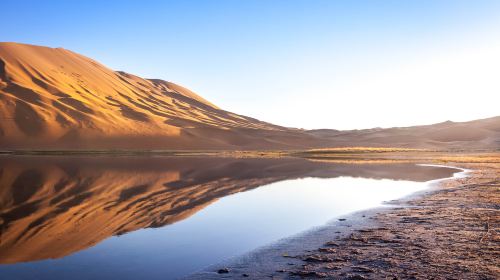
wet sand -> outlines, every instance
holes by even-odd
[[[482,163],[477,160],[466,160],[470,163],[448,162],[446,165],[469,169],[468,177],[446,180],[441,182],[427,191],[402,199],[390,202],[388,206],[352,214],[322,228],[314,230],[300,236],[292,237],[244,256],[233,259],[224,264],[218,264],[190,277],[194,279],[298,279],[302,278],[355,279],[500,279],[500,239],[498,235],[500,228],[500,164],[496,162]]]

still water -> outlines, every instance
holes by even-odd
[[[409,164],[347,164],[316,162],[299,159],[245,159],[211,158],[133,157],[0,157],[0,279],[174,279],[185,276],[231,257],[240,255],[283,238],[323,225],[336,217],[360,210],[379,206],[385,201],[398,198],[426,188],[430,180],[449,177],[458,170],[450,168]]]

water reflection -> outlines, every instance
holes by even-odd
[[[169,229],[179,231],[178,227],[166,227],[161,234],[149,231],[142,234],[123,235],[119,241],[111,239],[99,247],[87,250],[81,256],[105,261],[122,263],[123,256],[140,248],[149,252],[129,256],[147,259],[150,266],[157,267],[147,275],[154,279],[154,274],[165,279],[161,269],[165,264],[157,263],[159,254],[168,255],[170,263],[182,256],[182,246],[204,246],[202,251],[209,252],[215,244],[207,244],[210,236],[199,237],[200,244],[185,244],[182,236],[226,230],[242,220],[249,226],[255,225],[261,216],[274,214],[264,211],[257,211],[261,205],[243,205],[257,202],[269,205],[280,203],[301,204],[301,199],[311,200],[315,207],[306,207],[300,210],[314,209],[297,219],[305,219],[300,223],[284,223],[276,234],[269,233],[274,227],[266,228],[265,238],[258,237],[256,232],[240,228],[235,234],[249,233],[248,238],[242,240],[248,243],[238,250],[250,249],[274,238],[284,237],[283,232],[293,233],[310,225],[307,221],[313,221],[315,216],[322,219],[332,211],[330,203],[323,210],[320,198],[331,194],[331,189],[327,185],[304,192],[292,192],[317,183],[309,181],[296,181],[295,186],[276,187],[256,192],[244,192],[275,182],[306,177],[321,178],[352,177],[399,180],[421,182],[450,176],[456,170],[408,164],[378,164],[356,165],[313,162],[300,159],[261,159],[134,157],[0,157],[0,264],[9,264],[61,258],[94,246],[107,238],[146,228],[163,227],[185,219],[184,224],[196,223],[196,229],[187,226],[184,233],[168,234]],[[196,215],[192,220],[187,218],[221,198],[240,192],[249,193],[246,197],[229,200],[210,212],[220,211],[215,214]],[[155,251],[155,242],[168,237],[172,248],[178,252]],[[3,265],[0,270],[13,275],[24,269],[24,277],[28,267]],[[214,257],[206,254],[198,260],[191,260],[201,266]],[[220,257],[227,257],[238,251],[220,250]],[[177,269],[185,265],[187,271],[194,269],[183,258]],[[354,203],[347,201],[342,209],[347,212]],[[288,205],[276,205],[277,211],[287,211]],[[92,277],[106,278],[103,270]],[[141,245],[127,251],[129,244]],[[74,278],[69,267],[66,276]],[[55,266],[63,266],[66,258]],[[287,195],[286,199],[275,199],[283,195]],[[221,221],[216,218],[223,216],[225,220]],[[245,209],[253,209],[245,215]],[[380,186],[377,190],[387,192]],[[343,181],[345,187],[350,183]],[[92,255],[93,250],[99,254]]]

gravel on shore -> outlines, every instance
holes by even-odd
[[[454,164],[472,170],[468,177],[442,182],[437,190],[425,196],[403,201],[405,207],[398,207],[386,212],[375,214],[372,218],[377,226],[356,230],[348,236],[333,239],[314,251],[297,257],[302,260],[301,265],[290,270],[287,278],[377,279],[500,279],[500,165],[495,163],[481,164]]]

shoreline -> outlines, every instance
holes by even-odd
[[[394,151],[395,148],[375,148],[365,147],[361,149],[355,150],[351,148],[339,148],[333,151],[321,151],[318,153],[314,150],[0,150],[0,157],[117,157],[142,157],[146,158],[165,157],[192,157],[221,158],[300,158],[305,160],[330,163],[374,164],[387,163],[413,163],[438,164],[445,165],[451,163],[495,163],[500,164],[500,149],[488,150],[420,150],[402,149]],[[382,151],[377,151],[377,149],[382,149]]]
[[[216,264],[182,279],[299,279],[303,278],[364,279],[424,279],[432,277],[439,279],[463,279],[466,272],[468,279],[493,279],[500,274],[500,265],[495,247],[499,241],[496,235],[499,221],[498,208],[500,186],[498,182],[499,164],[453,163],[445,166],[462,170],[451,177],[429,181],[429,188],[398,199],[387,202],[383,206],[356,212],[337,218],[342,220],[333,221],[324,226],[311,229],[299,235],[286,238],[238,257],[234,257],[222,263]],[[488,177],[487,173],[494,182],[491,199],[495,202],[492,207],[493,217],[488,224],[490,235],[493,227],[494,236],[488,237],[489,259],[486,265],[477,255],[470,256],[466,265],[455,263],[461,261],[461,257],[453,254],[462,253],[460,246],[442,246],[446,243],[433,240],[433,236],[449,236],[448,242],[464,241],[456,232],[461,230],[457,227],[468,226],[459,222],[461,217],[455,213],[449,217],[434,217],[432,213],[455,210],[456,205],[445,198],[437,206],[434,200],[445,194],[459,190],[468,193],[468,186],[480,185]],[[434,248],[438,249],[438,255],[451,253],[454,257],[427,260],[423,256],[427,254],[435,255]],[[464,246],[468,248],[464,253],[469,253],[474,240],[468,240]],[[473,232],[483,234],[483,224],[478,224]],[[460,206],[465,209],[475,208],[469,203]],[[229,272],[221,274],[216,271],[227,268]],[[433,231],[438,231],[437,235],[428,234]],[[469,176],[455,176],[458,174],[466,174]],[[442,223],[449,225],[443,228]]]

